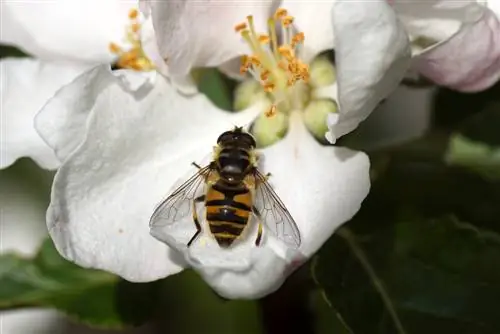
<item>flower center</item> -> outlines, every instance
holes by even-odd
[[[152,71],[155,67],[151,60],[146,55],[142,47],[141,38],[141,32],[142,24],[139,19],[139,14],[137,9],[130,9],[128,16],[130,23],[126,26],[125,37],[126,44],[131,45],[126,50],[122,49],[117,43],[110,43],[109,48],[112,53],[118,56],[116,64],[119,68],[126,69],[132,69],[138,71]]]
[[[301,32],[294,34],[292,29],[293,17],[289,15],[285,9],[279,8],[267,22],[269,34],[262,34],[255,31],[253,16],[247,16],[247,21],[236,25],[235,30],[240,34],[250,47],[252,54],[243,56],[240,70],[242,74],[249,72],[271,97],[272,103],[265,115],[269,117],[276,114],[278,107],[288,110],[292,108],[300,108],[300,97],[304,95],[305,85],[296,84],[301,81],[307,84],[310,77],[308,65],[303,63],[297,56],[304,40],[304,33]],[[282,43],[278,43],[277,29],[281,30]]]

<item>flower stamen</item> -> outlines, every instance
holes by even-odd
[[[267,22],[269,34],[260,34],[256,32],[253,17],[247,15],[247,22],[241,23],[235,26],[235,31],[240,34],[250,47],[252,51],[252,55],[244,55],[241,60],[240,74],[249,73],[262,85],[264,90],[270,94],[273,102],[266,115],[273,115],[276,113],[278,104],[282,102],[287,103],[293,99],[287,99],[291,93],[288,88],[294,86],[297,82],[301,80],[305,82],[309,81],[309,67],[300,60],[297,55],[298,48],[304,41],[304,33],[301,32],[293,35],[292,26],[295,17],[288,15],[287,9],[279,8],[272,17]],[[277,36],[276,23],[279,23],[282,34],[283,42],[279,45]]]
[[[131,47],[126,50],[122,49],[117,43],[109,43],[109,48],[110,52],[118,56],[116,63],[117,67],[124,69],[131,69],[139,71],[149,71],[154,69],[155,67],[151,60],[147,56],[142,49],[141,36],[141,30],[142,26],[139,20],[139,13],[137,9],[131,9],[128,14],[130,22],[125,31],[126,41]]]

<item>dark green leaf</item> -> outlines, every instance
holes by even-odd
[[[320,252],[314,267],[314,274],[334,311],[339,313],[355,334],[432,333],[491,334],[500,332],[500,311],[497,306],[500,299],[500,268],[497,264],[500,260],[500,183],[488,181],[463,169],[450,166],[423,155],[392,152],[378,175],[371,192],[357,216],[331,239]]]
[[[0,309],[6,309],[37,306],[52,307],[67,313],[70,317],[93,326],[112,328],[119,328],[129,325],[137,325],[143,323],[151,316],[155,306],[157,283],[143,284],[135,284],[122,280],[118,277],[102,271],[83,269],[63,259],[54,248],[51,240],[47,240],[42,246],[39,252],[33,259],[23,258],[14,254],[7,254],[0,256]]]
[[[494,107],[500,103],[500,82],[487,90],[472,94],[467,94],[461,93],[444,88],[439,89],[434,101],[432,113],[433,117],[433,125],[441,129],[445,129],[455,131],[458,126],[463,126],[471,116],[476,115],[481,119],[481,114]],[[485,134],[471,129],[470,136],[474,131],[474,136],[478,135],[478,138],[471,138],[476,140]]]
[[[500,180],[500,146],[495,147],[478,141],[473,141],[462,135],[458,134],[451,137],[449,148],[447,153],[446,160],[449,164],[464,166],[484,176],[493,180]]]
[[[198,84],[198,88],[201,93],[205,94],[208,99],[217,107],[227,111],[233,110],[232,99],[232,92],[236,83],[226,77],[215,68],[198,69],[196,72],[195,78]]]
[[[168,333],[206,333],[229,334],[235,333],[248,334],[262,334],[261,324],[258,314],[258,306],[255,301],[241,300],[226,300],[217,295],[198,274],[191,270],[186,270],[181,273],[171,277],[163,281],[161,303],[158,308],[158,321],[159,328],[168,328]]]
[[[0,45],[0,60],[1,58],[12,57],[19,58],[30,57],[29,55],[17,48],[13,46],[7,45]]]

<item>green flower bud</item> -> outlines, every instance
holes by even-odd
[[[326,56],[321,56],[314,59],[310,65],[310,80],[309,82],[312,87],[322,87],[331,85],[335,82],[336,78],[336,73],[335,66],[330,62]]]
[[[247,79],[241,83],[237,86],[234,92],[234,110],[238,110],[237,111],[245,109],[249,107],[256,102],[262,99],[266,99],[266,94],[262,88],[260,83],[253,79]]]
[[[338,108],[336,101],[332,99],[313,99],[306,108],[304,112],[304,117],[303,117],[305,124],[308,129],[319,141],[324,142],[325,140],[325,134],[328,130],[327,123],[327,116],[329,113],[333,113],[337,112]]]
[[[261,148],[269,146],[275,143],[284,137],[287,131],[288,127],[288,118],[287,114],[283,112],[278,111],[272,116],[267,116],[263,112],[255,121],[252,128],[252,132],[255,138],[257,143],[257,147]]]

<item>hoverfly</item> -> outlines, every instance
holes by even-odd
[[[270,174],[263,175],[257,167],[257,156],[255,152],[256,143],[254,137],[238,126],[232,130],[222,133],[218,138],[214,151],[213,160],[207,165],[202,167],[193,162],[198,171],[180,186],[155,209],[150,221],[150,227],[166,226],[171,225],[191,215],[196,229],[195,233],[187,244],[188,248],[203,230],[200,222],[198,206],[204,203],[205,215],[210,231],[221,248],[227,248],[239,237],[247,226],[252,216],[258,223],[258,230],[255,243],[258,247],[261,241],[264,221],[270,229],[275,231],[275,235],[289,247],[296,248],[300,246],[300,233],[292,217],[267,180]]]

